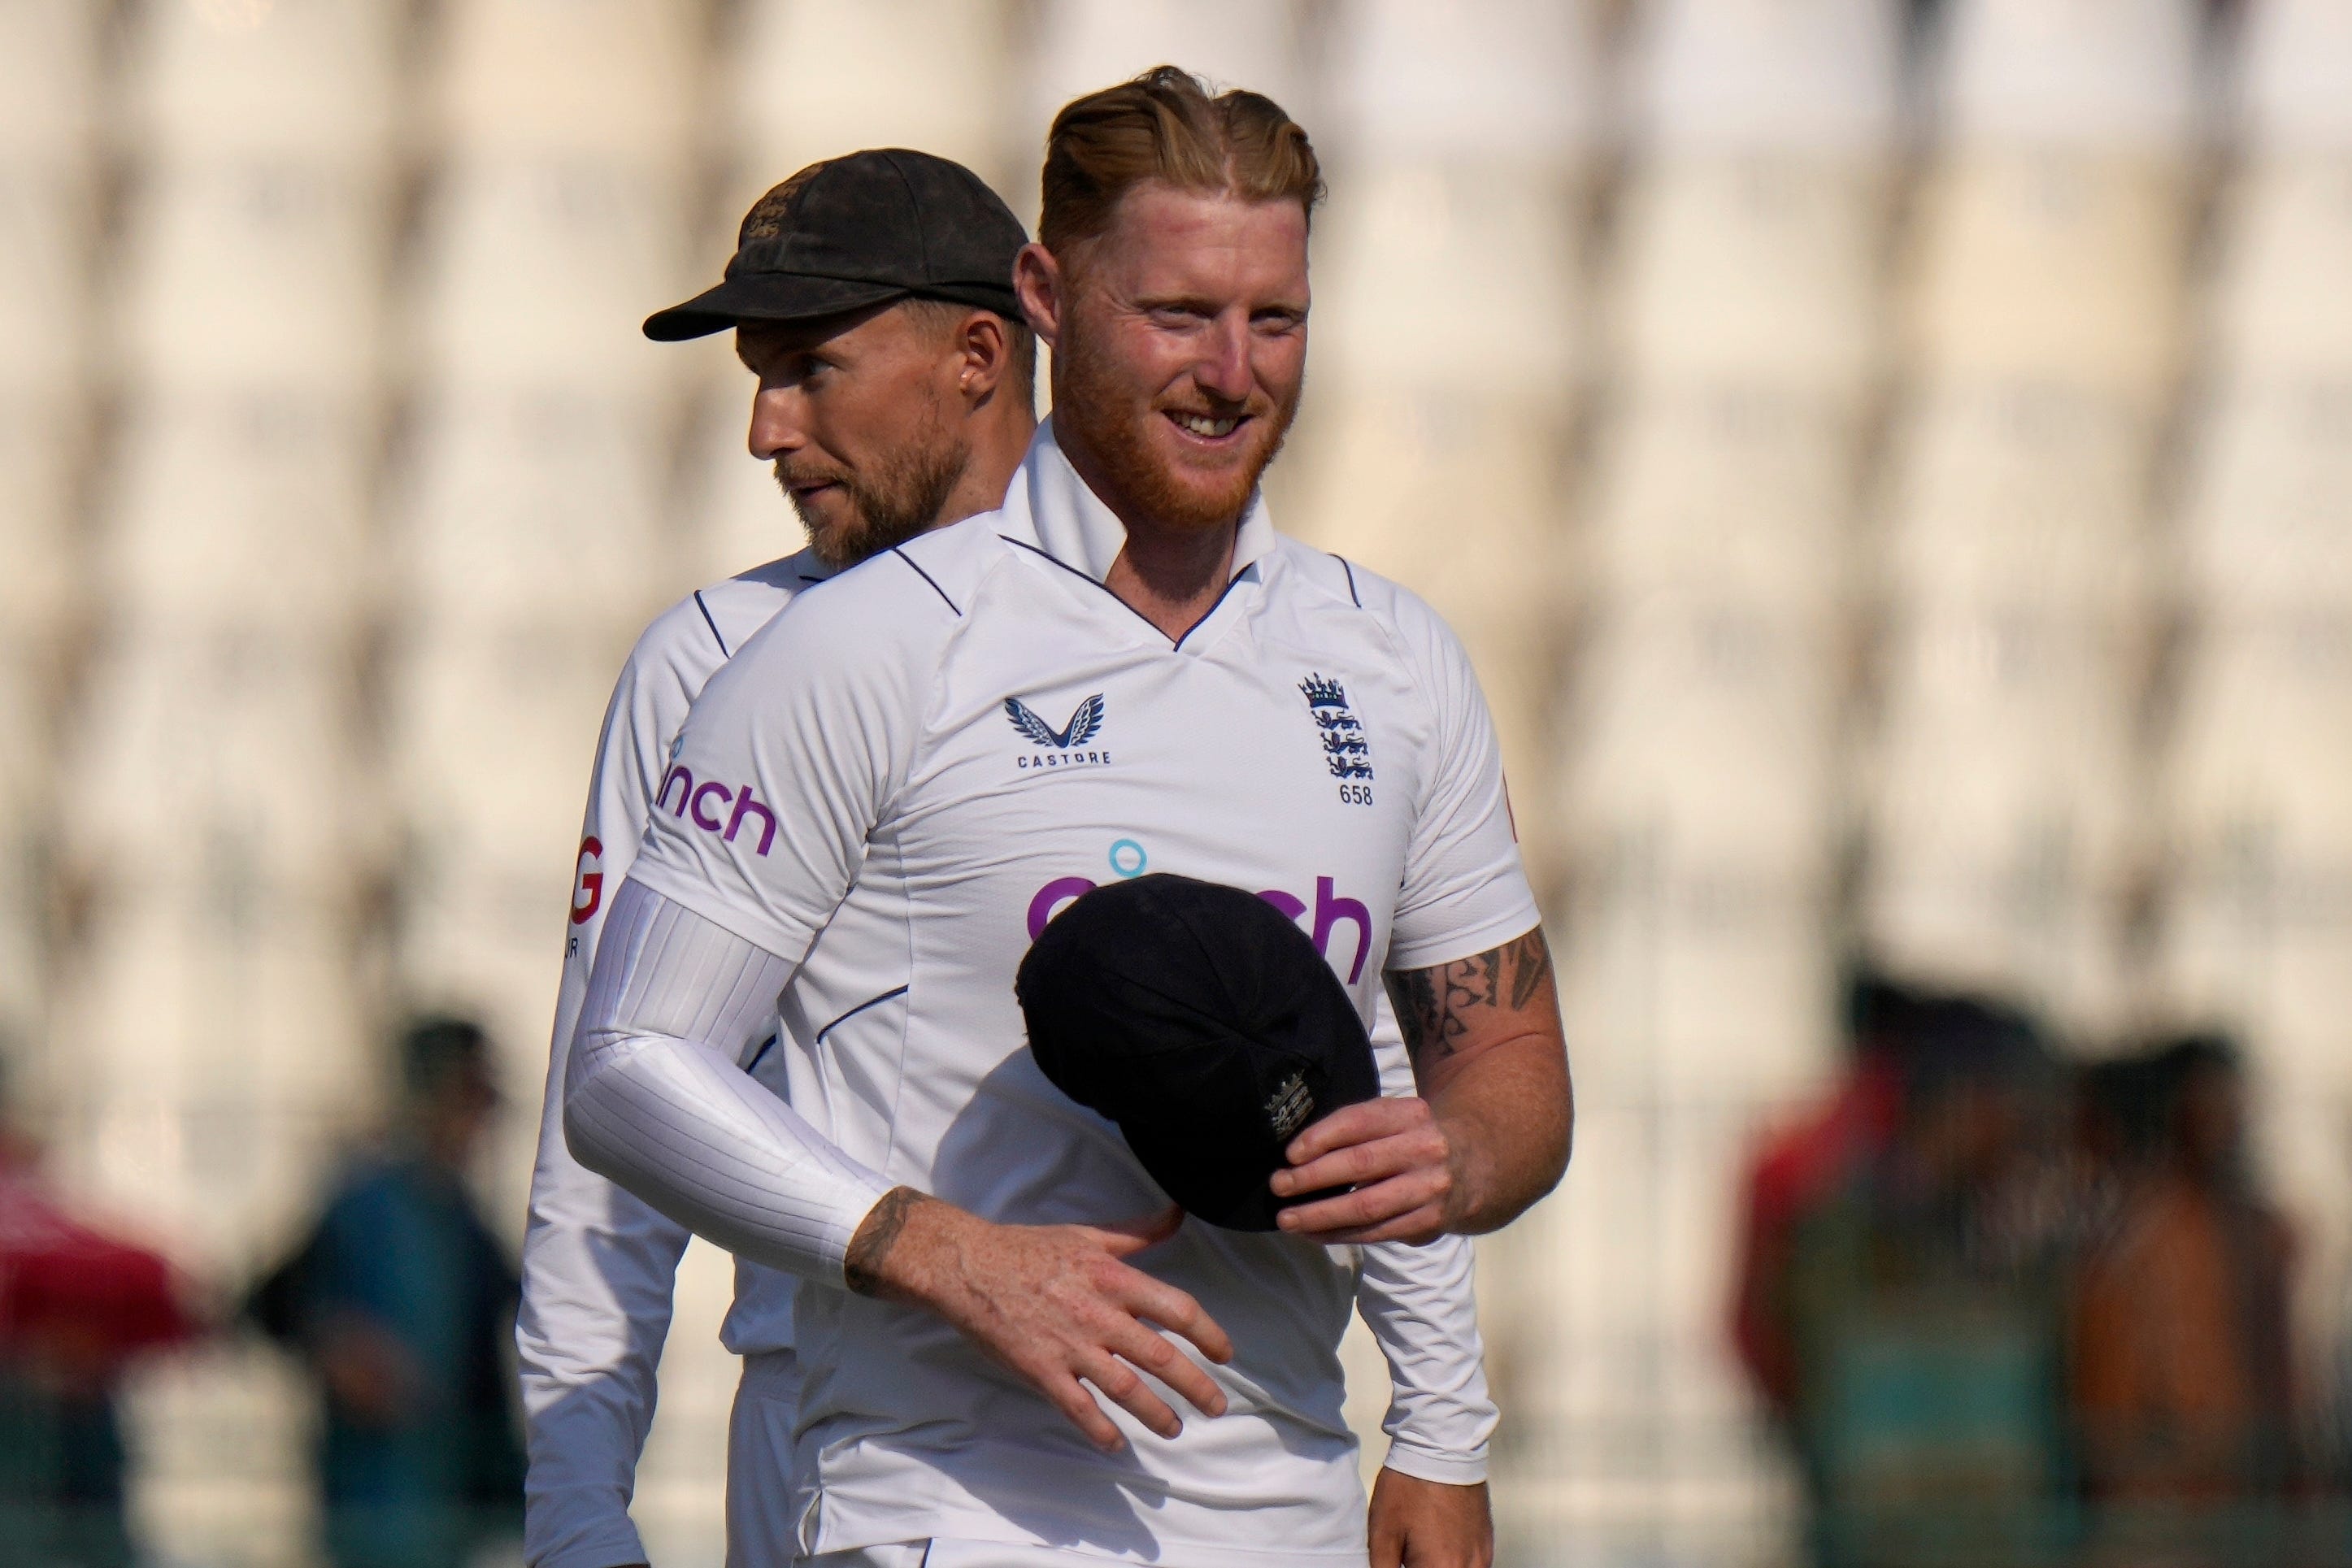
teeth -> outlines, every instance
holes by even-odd
[[[1231,432],[1238,423],[1238,417],[1213,418],[1192,413],[1178,413],[1172,416],[1181,425],[1194,434],[1206,437],[1220,437]]]

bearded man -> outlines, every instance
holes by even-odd
[[[1040,235],[1014,273],[1024,314],[1055,350],[1055,402],[998,509],[905,541],[794,599],[704,689],[661,789],[698,810],[655,812],[644,851],[613,903],[570,1064],[564,1125],[579,1160],[740,1257],[794,1273],[803,1386],[793,1507],[808,1560],[842,1568],[1009,1568],[1129,1560],[1187,1568],[1367,1562],[1362,1505],[1336,1354],[1355,1282],[1355,1245],[1493,1229],[1551,1188],[1565,1166],[1572,1112],[1550,961],[1512,836],[1492,724],[1461,646],[1427,607],[1399,587],[1276,536],[1257,486],[1298,402],[1307,348],[1308,218],[1322,184],[1307,134],[1270,101],[1161,69],[1066,106],[1050,133]],[[1173,1212],[1113,1126],[1061,1094],[1028,1052],[1013,981],[1027,946],[1062,905],[1101,881],[1150,869],[1255,891],[1302,925],[1366,1019],[1385,980],[1420,1090],[1345,1107],[1300,1131],[1271,1187],[1287,1205],[1273,1232],[1223,1230]],[[775,1009],[788,1098],[763,1091],[740,1067]]]

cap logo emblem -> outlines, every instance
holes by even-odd
[[[1307,1087],[1302,1071],[1293,1071],[1282,1083],[1265,1103],[1265,1110],[1276,1136],[1286,1140],[1307,1123],[1315,1109],[1314,1096]]]

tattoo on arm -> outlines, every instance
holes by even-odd
[[[846,1285],[854,1292],[870,1296],[878,1294],[882,1284],[881,1268],[915,1207],[928,1200],[925,1194],[903,1185],[887,1193],[871,1209],[852,1238],[844,1256]]]
[[[1454,1054],[1473,1028],[1475,1013],[1482,1009],[1524,1009],[1542,988],[1552,968],[1547,943],[1539,926],[1507,943],[1468,958],[1427,968],[1386,973],[1384,982],[1410,1056],[1418,1063],[1424,1060],[1440,1061]]]

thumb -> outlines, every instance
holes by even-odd
[[[1183,1224],[1184,1212],[1180,1205],[1171,1204],[1167,1208],[1152,1214],[1099,1228],[1097,1232],[1107,1250],[1116,1257],[1126,1258],[1173,1237]]]

